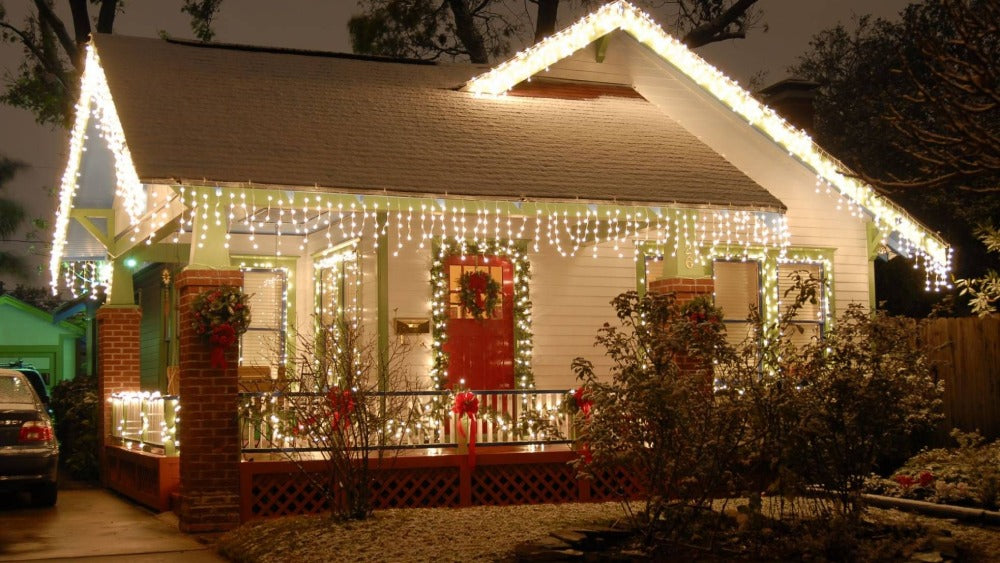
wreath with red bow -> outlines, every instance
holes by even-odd
[[[250,296],[244,293],[240,288],[231,286],[221,286],[200,293],[195,299],[193,305],[193,327],[196,333],[206,338],[212,347],[211,364],[213,368],[226,369],[225,350],[237,343],[239,336],[246,332],[251,320],[249,302]]]
[[[485,271],[474,271],[462,274],[459,281],[459,297],[461,305],[473,318],[478,319],[493,317],[498,303],[501,289],[500,284]]]

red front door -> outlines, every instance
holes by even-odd
[[[513,294],[513,267],[509,258],[493,256],[456,256],[447,257],[445,264],[449,286],[449,316],[446,342],[443,347],[449,358],[448,369],[448,386],[454,388],[464,379],[464,388],[479,390],[500,389],[510,389],[514,387]],[[501,289],[495,310],[477,319],[461,305],[460,292],[460,279],[463,274],[477,271],[486,273],[500,284]]]

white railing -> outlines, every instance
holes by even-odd
[[[176,430],[180,419],[180,404],[177,396],[165,396],[157,392],[123,392],[112,394],[110,399],[112,424],[111,436],[119,440],[126,447],[177,456],[179,452],[179,444]]]
[[[473,391],[479,402],[479,411],[475,419],[477,446],[559,443],[568,442],[572,435],[573,416],[564,406],[568,390],[504,390],[500,391]],[[315,425],[311,412],[331,412],[323,403],[328,400],[325,393],[241,393],[239,415],[243,453],[289,450],[316,450],[315,440],[308,439],[309,427]],[[379,439],[385,447],[432,448],[455,446],[461,438],[457,426],[458,417],[453,414],[454,396],[451,392],[424,391],[420,392],[391,392],[368,395],[371,412],[383,413],[376,418],[385,421],[385,430]]]

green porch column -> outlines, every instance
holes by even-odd
[[[107,297],[106,305],[117,306],[134,306],[135,302],[133,282],[133,271],[126,265],[127,259],[123,257],[112,260],[112,277],[110,293]]]
[[[389,259],[388,238],[385,226],[388,220],[387,212],[377,212],[376,235],[378,244],[377,253],[377,263],[376,267],[378,308],[377,315],[379,378],[379,390],[383,392],[387,391],[388,381],[387,371],[389,347],[389,317],[388,292],[389,286],[388,277]]]
[[[229,250],[225,245],[228,226],[228,218],[220,201],[220,197],[215,193],[203,192],[200,203],[196,204],[188,264],[188,268],[200,270],[210,269],[215,270],[231,269]]]

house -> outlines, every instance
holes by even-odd
[[[592,345],[595,332],[613,313],[608,302],[621,291],[676,291],[684,298],[712,294],[736,338],[749,305],[756,304],[772,319],[778,314],[788,271],[805,268],[828,282],[822,301],[799,318],[817,336],[849,302],[873,303],[873,258],[887,248],[918,260],[932,288],[947,284],[951,252],[946,243],[866,185],[797,130],[624,1],[613,2],[496,67],[397,60],[332,53],[97,35],[90,44],[56,222],[51,269],[56,284],[69,272],[88,286],[110,286],[108,302],[98,313],[99,330],[118,335],[102,344],[97,358],[104,394],[135,389],[160,389],[175,369],[185,413],[180,429],[181,521],[189,530],[231,526],[240,497],[240,474],[263,464],[239,464],[239,436],[232,415],[241,374],[276,379],[293,366],[298,353],[293,332],[308,333],[316,319],[355,318],[377,336],[381,351],[397,336],[416,344],[410,362],[429,391],[463,384],[487,390],[565,389],[574,385],[569,362],[581,354],[599,361]],[[210,369],[207,346],[191,329],[191,301],[203,290],[230,283],[252,293],[253,322],[232,360],[243,369]]]
[[[0,367],[20,362],[38,369],[49,389],[61,382],[75,378],[77,373],[78,361],[85,335],[84,327],[65,320],[54,320],[53,315],[7,294],[1,294],[0,299]]]

